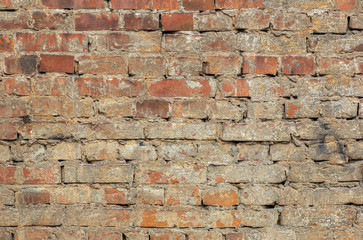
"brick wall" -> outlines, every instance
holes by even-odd
[[[363,142],[363,0],[57,0],[0,0],[0,240],[68,239],[143,240],[178,240],[337,239],[363,239],[363,197],[362,178]]]

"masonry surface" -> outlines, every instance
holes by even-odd
[[[0,0],[0,240],[72,239],[79,240],[250,240],[276,239],[292,240],[363,239],[363,184],[363,0],[63,0]]]

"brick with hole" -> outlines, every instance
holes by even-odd
[[[39,70],[40,72],[44,72],[73,73],[74,71],[74,56],[62,55],[42,55],[40,56],[41,60]]]
[[[193,14],[191,13],[164,13],[161,17],[161,23],[164,31],[189,31],[193,30]]]
[[[114,13],[108,14],[100,13],[102,14],[79,13],[75,15],[75,30],[78,31],[88,31],[109,30],[115,30],[119,29],[119,17],[118,15]]]
[[[127,30],[155,30],[159,29],[159,14],[147,13],[128,13],[124,15],[124,28]]]
[[[278,58],[277,57],[259,56],[245,56],[243,59],[243,73],[265,74],[267,74],[276,75],[277,71]]]

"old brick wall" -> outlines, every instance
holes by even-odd
[[[362,185],[363,137],[363,0],[0,0],[0,240],[70,239],[81,240],[181,240],[344,239],[363,240],[363,190]]]

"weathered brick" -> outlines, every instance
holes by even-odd
[[[0,145],[0,163],[4,163],[10,160],[11,156],[10,147],[5,145]]]
[[[221,138],[225,141],[290,141],[290,133],[293,131],[294,125],[286,123],[255,123],[253,124],[226,124],[223,128],[223,130]]]
[[[125,56],[121,55],[119,56],[83,56],[79,58],[78,59],[78,69],[79,73],[84,74],[101,74],[105,73],[110,74],[124,74],[128,73],[127,64],[127,59]]]
[[[75,30],[78,31],[87,31],[108,30],[115,30],[119,29],[119,17],[118,15],[114,13],[108,14],[102,14],[104,13],[98,14],[83,13],[79,13],[74,15],[75,23]]]
[[[348,25],[348,21],[347,17],[344,13],[334,12],[332,13],[328,13],[320,15],[314,15],[312,18],[313,29],[314,33],[345,33],[347,30]]]
[[[0,125],[0,139],[3,140],[13,140],[17,138],[17,126],[15,123],[7,122],[1,122]]]
[[[330,101],[322,102],[321,105],[321,115],[326,117],[345,118],[351,118],[356,116],[357,114],[358,103],[353,101],[349,101],[348,99],[340,99],[342,100],[334,101]]]
[[[176,184],[181,183],[185,184],[192,183],[190,184],[205,183],[206,181],[206,167],[196,165],[196,166],[184,164],[183,165],[167,164],[144,164],[139,166],[136,172],[135,181],[141,184]]]
[[[12,52],[14,49],[14,42],[12,37],[8,35],[0,35],[0,52]]]
[[[348,226],[352,224],[356,215],[356,210],[352,207],[324,207],[302,208],[297,209],[290,207],[284,207],[281,213],[281,224],[284,226],[296,226],[294,227],[303,226],[301,227],[314,225],[317,226],[325,226],[327,227],[339,225],[340,226]]]
[[[9,100],[6,100],[1,102],[0,105],[0,118],[5,117],[22,117],[27,116],[27,108],[26,103],[24,100],[20,99],[13,99]]]
[[[201,47],[201,35],[199,34],[194,34],[190,35],[184,34],[164,34],[162,40],[161,45],[163,50],[167,52],[173,52],[192,53],[199,52]]]
[[[185,240],[186,238],[186,237],[183,233],[175,231],[167,230],[165,231],[155,231],[150,233],[150,240],[167,240],[171,239],[180,240]]]
[[[362,52],[363,44],[363,40],[359,36],[353,35],[313,35],[309,37],[309,50],[313,52],[318,52],[325,53],[330,52],[339,53]]]
[[[245,187],[240,190],[239,197],[239,201],[241,204],[250,205],[273,205],[279,200],[281,191],[279,188],[275,187],[259,185],[257,185],[253,186]]]
[[[146,134],[147,138],[154,139],[158,138],[165,139],[202,139],[207,140],[216,139],[217,131],[217,127],[215,124],[195,123],[178,123],[168,122],[166,123],[154,123],[149,125],[146,130]]]
[[[222,240],[223,238],[223,234],[217,231],[194,231],[192,232],[188,232],[187,235],[189,240],[205,240],[209,239],[218,240]]]
[[[340,143],[332,142],[328,142],[330,143],[323,143],[319,144],[311,145],[309,149],[310,151],[310,158],[316,161],[326,161],[328,160],[332,162],[339,163],[344,163],[345,161],[345,150],[343,149],[343,145]]]
[[[0,239],[5,240],[11,240],[12,236],[10,231],[0,231]]]
[[[210,81],[206,80],[188,80],[176,79],[174,80],[169,79],[165,80],[156,81],[152,82],[148,90],[150,95],[156,97],[209,97],[214,95],[212,86]]]
[[[358,16],[351,16],[350,18],[349,27],[353,29],[363,29],[363,15],[361,14],[356,15]]]
[[[184,205],[201,205],[201,190],[197,187],[186,186],[170,185],[165,191],[165,201],[167,205],[175,206]]]
[[[357,4],[357,0],[335,0],[336,6],[338,9],[343,10],[349,10],[353,9],[356,5]]]
[[[7,167],[0,167],[0,184],[15,184],[17,180],[16,177],[16,172],[17,168],[13,166],[9,166]]]
[[[152,205],[164,205],[165,200],[164,199],[164,189],[160,188],[143,187],[138,189],[137,202],[137,203],[141,204]]]
[[[166,118],[169,116],[169,112],[170,106],[169,102],[164,100],[145,100],[136,103],[136,117],[144,118],[145,117],[149,118],[153,118],[157,117]]]
[[[132,182],[133,178],[133,173],[134,171],[132,166],[128,165],[74,165],[70,164],[64,166],[63,174],[62,179],[65,183],[127,183]]]
[[[23,229],[25,230],[20,230],[16,232],[15,237],[16,240],[23,240],[27,239],[31,240],[42,239],[48,239],[51,237],[51,233],[48,231],[44,229]]]
[[[129,74],[134,75],[138,77],[148,78],[149,77],[160,77],[165,75],[166,73],[166,68],[165,59],[162,57],[131,57],[129,60]]]
[[[153,0],[138,0],[134,1],[124,0],[111,0],[112,6],[112,8],[117,9],[152,9],[153,5]]]
[[[53,160],[72,160],[81,159],[82,154],[81,153],[81,146],[79,143],[67,142],[61,142],[56,145],[47,147],[47,151],[49,155],[49,158]]]
[[[164,31],[188,31],[193,30],[193,25],[194,27],[193,20],[193,14],[191,13],[166,13],[161,16],[161,23]]]
[[[354,159],[361,159],[363,155],[363,142],[354,142],[347,145],[347,154],[349,158]]]
[[[155,30],[159,29],[159,16],[158,14],[146,13],[128,13],[124,15],[124,28],[127,30]]]
[[[248,182],[257,183],[280,183],[286,181],[286,168],[282,166],[278,165],[258,165],[254,166],[242,165],[229,165],[227,166],[212,166],[208,167],[208,180],[212,182],[224,183],[250,183]]]
[[[114,188],[105,188],[103,194],[103,198],[107,203],[108,204],[115,204],[124,205],[129,204],[133,202],[132,199],[134,197],[131,191],[127,190],[128,189]]]
[[[120,101],[112,99],[103,99],[98,102],[98,110],[100,113],[110,117],[118,116],[125,117],[130,117],[133,115],[132,110],[132,101]]]
[[[19,57],[12,56],[8,57],[5,58],[5,73],[10,74],[31,74],[35,73],[37,64],[37,56],[33,55],[23,55]]]
[[[95,231],[90,231],[89,234],[89,240],[121,240],[122,238],[122,233],[117,231],[105,230],[99,231],[101,230],[97,230]]]
[[[226,32],[206,32],[201,34],[201,37],[200,42],[202,51],[211,52],[221,51],[230,52],[234,51],[238,46],[237,45],[236,33]],[[200,47],[196,44],[195,43],[195,47],[197,47],[197,50],[200,51]]]
[[[25,226],[60,226],[62,223],[64,219],[64,214],[62,210],[62,208],[53,206],[54,207],[37,207],[39,206],[35,207],[23,208],[21,211],[21,218],[20,222]]]
[[[33,188],[28,188],[30,189],[26,189],[17,194],[17,198],[19,203],[24,204],[49,204],[50,202],[50,195],[49,191],[41,189]]]
[[[20,170],[22,178],[17,181],[21,182],[23,184],[52,184],[61,183],[60,168],[59,166],[52,166],[54,167],[49,166],[45,166],[43,167],[25,167],[21,169]]]
[[[154,148],[151,144],[144,142],[129,142],[129,143],[123,146],[122,147],[120,151],[121,157],[127,160],[148,161],[152,161],[154,160],[158,157]]]
[[[235,150],[231,145],[214,143],[201,143],[198,147],[198,151],[197,158],[202,162],[204,162],[208,164],[219,165],[225,165],[230,164],[235,161],[234,160],[233,153]]]
[[[225,101],[219,101],[215,102],[210,102],[208,109],[207,107],[208,113],[208,115],[210,119],[226,120],[235,120],[239,121],[240,120],[245,116],[247,109],[246,105],[242,103],[237,104],[233,104],[229,102]]]
[[[261,10],[256,9],[252,10],[248,9],[250,10],[240,11],[239,11],[235,20],[235,28],[238,29],[246,29],[261,30],[266,29],[269,27],[270,23],[270,14]]]
[[[131,231],[124,233],[124,234],[126,238],[126,240],[131,240],[135,239],[140,240],[149,240],[149,236],[147,232],[143,231],[139,231],[141,230],[137,231]]]
[[[282,119],[283,113],[283,104],[279,102],[274,102],[270,101],[272,102],[254,102],[248,103],[248,108],[247,115],[248,113],[248,118],[256,119],[266,119],[264,120]]]
[[[14,30],[25,29],[30,28],[29,20],[29,16],[26,13],[22,12],[9,12],[3,11],[0,20],[0,28],[5,31],[6,30]],[[22,2],[27,2],[25,1],[24,1]]]
[[[85,230],[73,229],[60,229],[57,231],[55,231],[55,235],[57,239],[61,240],[74,239],[86,239],[86,232]]]
[[[17,33],[16,36],[18,46],[20,51],[28,52],[27,51],[33,52],[38,51],[65,52],[86,52],[88,48],[88,39],[85,34],[67,33],[62,33],[58,34],[54,33]]]
[[[239,161],[258,162],[269,162],[269,157],[268,155],[269,149],[268,145],[264,145],[256,144],[252,145],[242,144],[237,144],[238,154],[238,159]]]
[[[103,160],[116,160],[119,156],[120,145],[116,142],[101,142],[97,141],[99,142],[93,142],[85,144],[84,151],[84,155],[88,161]]]
[[[90,187],[86,186],[81,187],[79,186],[70,186],[72,187],[65,186],[67,187],[58,188],[54,189],[53,194],[55,203],[62,205],[77,204],[89,203],[91,194]]]
[[[289,100],[285,102],[285,117],[288,118],[318,118],[319,116],[319,103],[314,101],[304,100]]]
[[[272,26],[273,24],[273,29],[278,30],[283,30],[298,31],[307,30],[310,26],[311,28],[312,24],[309,17],[305,14],[293,12],[287,12],[283,11],[281,12],[277,12],[277,14],[273,17]]]
[[[74,71],[74,57],[72,56],[58,55],[41,55],[41,62],[39,67],[39,71],[42,72],[58,72],[73,73]]]
[[[206,225],[205,222],[206,215],[204,211],[198,210],[192,210],[194,211],[188,210],[181,211],[163,210],[158,211],[156,210],[138,210],[137,213],[137,217],[136,226],[147,227],[155,227],[164,228],[177,226],[178,227],[203,227]]]
[[[2,208],[1,210],[0,208],[0,225],[4,227],[18,226],[20,223],[20,216],[19,209],[12,208],[8,208],[6,209]]]
[[[197,155],[197,146],[194,145],[190,143],[178,142],[166,142],[159,146],[158,149],[159,156],[163,158],[165,160],[170,160],[177,161],[175,160],[182,161],[186,161],[190,160]]]
[[[210,74],[217,75],[221,74],[230,75],[237,75],[241,73],[241,71],[242,59],[238,56],[229,55],[227,56],[220,56],[210,55],[205,57],[205,73]]]
[[[35,98],[35,97],[30,99],[29,103],[30,107],[30,114],[33,115],[41,115],[46,116],[55,115],[59,115],[59,103],[58,99],[50,97],[41,97]]]
[[[32,13],[32,19],[35,23],[33,25],[35,29],[40,30],[48,29],[51,30],[60,30],[66,28],[67,17],[65,14],[59,13],[47,12],[37,11]]]
[[[79,0],[75,1],[51,0],[42,0],[42,5],[45,7],[53,9],[57,9],[66,8],[64,9],[71,8],[76,8],[74,9],[83,8],[87,9],[92,8],[104,8],[104,2],[101,0]]]
[[[87,138],[92,140],[97,139],[103,139],[101,140],[110,139],[139,139],[144,138],[144,134],[143,129],[139,122],[121,122],[115,123],[109,122],[100,123],[94,124],[87,123],[80,127],[82,131],[79,133],[79,137],[83,138]]]
[[[202,61],[200,58],[196,57],[190,57],[184,56],[182,57],[172,57],[168,58],[168,65],[167,70],[168,76],[192,76],[199,75],[202,71]]]
[[[275,57],[257,56],[245,56],[243,59],[243,73],[265,74],[268,74],[275,75],[277,71],[277,60],[279,60]]]
[[[221,12],[217,12],[215,13],[203,13],[195,14],[194,17],[194,29],[200,31],[223,31],[232,30],[232,18],[229,16]]]
[[[353,59],[346,58],[342,57],[318,57],[317,62],[318,72],[322,75],[332,74],[333,75],[343,75],[341,74],[349,75],[353,75],[355,72],[355,64]]]
[[[149,32],[119,32],[104,34],[98,34],[90,37],[90,43],[91,43],[89,48],[91,52],[100,51],[118,51],[141,52],[159,52],[161,47],[160,43],[161,33],[159,32],[151,31]]]
[[[272,161],[304,161],[307,157],[308,152],[306,147],[304,146],[294,146],[296,145],[289,143],[291,144],[275,144],[270,147],[270,152]]]
[[[315,183],[330,181],[358,181],[362,176],[361,169],[357,166],[352,165],[348,166],[321,165],[309,164],[297,164],[291,166],[288,176],[291,182],[317,182]]]
[[[295,85],[295,83],[286,78],[273,77],[275,78],[256,78],[245,81],[249,88],[249,95],[252,101],[276,101],[284,97],[291,97],[297,95]],[[307,86],[308,90],[311,90],[308,84]]]
[[[168,10],[175,9],[179,9],[180,7],[180,5],[178,1],[176,0],[153,0],[153,9]]]
[[[272,226],[276,224],[278,219],[278,214],[277,210],[273,209],[266,209],[259,211],[252,210],[248,209],[241,210],[231,210],[221,211],[215,210],[210,213],[210,226],[218,228],[241,227],[245,226],[252,227],[263,227]]]
[[[203,205],[216,206],[230,206],[237,205],[238,203],[238,190],[232,187],[226,188],[219,187],[217,188],[210,188],[202,191],[202,199]]]
[[[291,75],[300,74],[314,74],[315,72],[314,58],[312,57],[307,57],[300,56],[296,57],[283,57],[282,60],[282,67],[283,65],[282,72],[285,74]]]
[[[219,84],[219,90],[221,91],[221,95],[223,96],[230,97],[249,97],[250,92],[249,94],[250,88],[249,90],[249,85],[246,79],[237,79],[233,81],[224,81]]]

